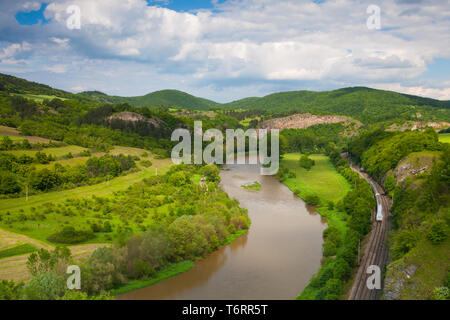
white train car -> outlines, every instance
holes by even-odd
[[[377,207],[376,221],[381,222],[383,221],[383,211],[381,201],[381,197],[379,193],[376,193]]]

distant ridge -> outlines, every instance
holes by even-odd
[[[232,109],[263,110],[273,113],[306,113],[327,114],[349,116],[364,122],[382,122],[401,117],[404,120],[414,121],[424,116],[427,120],[446,121],[450,120],[450,101],[444,101],[383,90],[379,90],[365,87],[352,87],[329,91],[320,92],[303,90],[275,93],[262,97],[250,97],[228,103],[222,104],[206,99],[194,96],[178,90],[164,90],[153,92],[143,96],[127,97],[111,96],[99,91],[87,91],[76,94],[52,88],[49,86],[0,73],[0,91],[5,91],[16,94],[28,94],[53,96],[68,99],[75,99],[83,101],[94,101],[102,103],[126,103],[136,106],[166,106],[197,110],[220,109]]]

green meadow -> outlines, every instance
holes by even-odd
[[[350,189],[350,186],[344,177],[338,173],[326,155],[311,155],[310,158],[315,161],[315,165],[309,171],[299,166],[300,153],[292,153],[284,155],[281,164],[296,174],[296,178],[287,178],[284,182],[292,191],[299,190],[300,198],[308,194],[315,194],[324,202],[331,201],[335,202],[341,200],[347,193]]]
[[[442,134],[439,134],[439,141],[445,143],[450,143],[450,133],[446,133]]]
[[[70,153],[74,156],[84,151],[88,150],[88,149],[81,147],[73,145],[72,145],[67,146],[54,148],[45,148],[41,150],[12,150],[7,152],[10,153],[16,156],[19,156],[23,154],[27,155],[31,157],[34,157],[37,152],[42,152],[48,155],[52,155],[57,158],[60,158]]]

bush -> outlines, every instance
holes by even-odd
[[[25,286],[24,291],[24,295],[25,299],[30,300],[55,300],[60,297],[62,297],[65,293],[66,284],[63,278],[55,273],[51,272],[39,274],[35,277]]]
[[[309,158],[308,155],[302,155],[299,161],[300,167],[304,168],[309,171],[315,164],[315,161]]]
[[[332,256],[336,255],[337,251],[337,248],[336,243],[332,242],[334,241],[328,241],[327,239],[323,245],[323,255],[326,257]]]
[[[445,240],[446,240],[447,236],[447,226],[445,222],[443,221],[437,221],[432,224],[432,225],[427,235],[427,237],[432,243],[436,245],[439,244]]]
[[[12,174],[8,172],[0,172],[0,194],[12,194],[17,193],[21,191],[21,188],[15,176],[15,175]]]
[[[447,287],[437,287],[439,288],[435,288],[433,293],[432,298],[434,300],[449,300],[450,298],[450,289]]]
[[[151,278],[155,276],[156,272],[152,265],[149,263],[138,258],[136,258],[133,263],[133,276],[137,279],[147,279]]]
[[[352,270],[349,264],[341,257],[339,257],[334,261],[333,274],[335,278],[339,279],[344,280],[348,279],[350,275]]]
[[[67,244],[75,244],[87,241],[94,238],[95,236],[92,231],[77,230],[71,226],[66,226],[59,232],[52,235],[47,238],[48,241],[56,243]]]
[[[335,278],[328,280],[324,288],[326,294],[325,297],[326,300],[336,300],[338,299],[342,289],[342,282],[338,279],[333,279]]]
[[[320,200],[318,196],[316,195],[309,194],[305,196],[304,201],[308,204],[314,206],[316,206],[320,204]]]
[[[145,167],[147,168],[152,166],[152,162],[148,160],[144,160],[140,161],[140,164]]]

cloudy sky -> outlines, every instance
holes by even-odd
[[[449,100],[450,96],[450,0],[397,0],[393,1],[321,0],[71,0],[40,1],[26,0],[0,0],[0,72],[14,75],[70,91],[99,90],[109,94],[127,96],[141,95],[161,89],[177,89],[221,102],[226,102],[249,96],[262,96],[273,92],[293,90],[326,90],[352,86],[366,86]],[[380,28],[376,29],[376,11],[367,10],[371,4],[380,8]],[[80,28],[76,29],[76,12],[74,5],[80,10]]]

